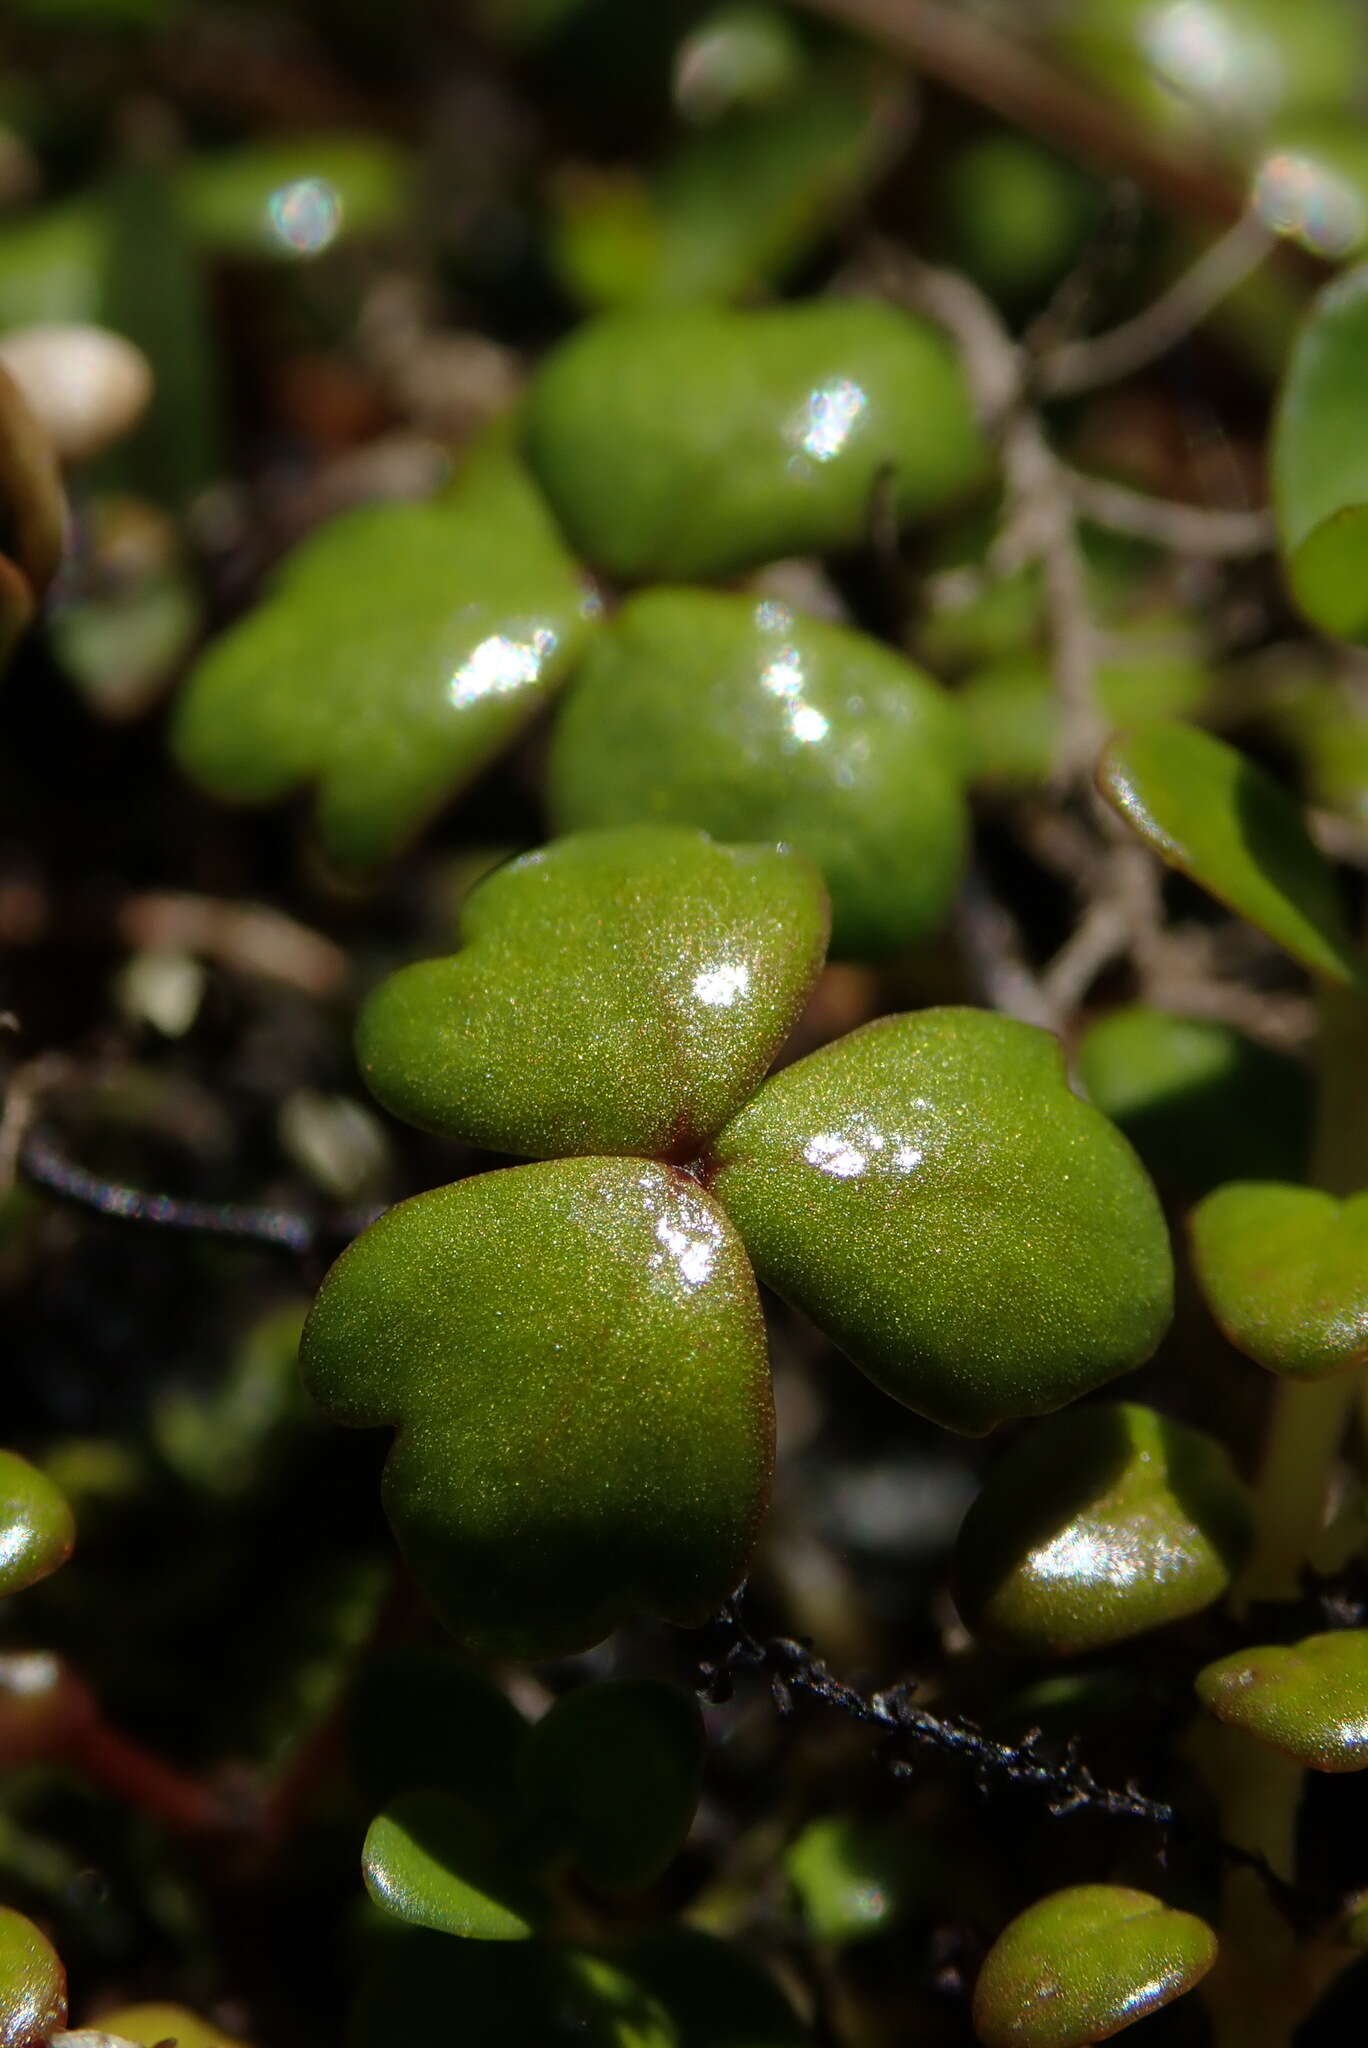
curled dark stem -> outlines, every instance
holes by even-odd
[[[1083,1813],[1150,1824],[1167,1836],[1200,1839],[1223,1860],[1256,1870],[1292,1923],[1308,1930],[1324,1924],[1339,1909],[1339,1899],[1284,1880],[1261,1856],[1219,1839],[1203,1836],[1171,1803],[1147,1795],[1132,1782],[1119,1789],[1101,1784],[1081,1759],[1073,1740],[1056,1759],[1042,1755],[1040,1732],[1032,1731],[1017,1743],[1000,1742],[963,1717],[939,1715],[914,1703],[917,1681],[907,1681],[867,1694],[839,1678],[805,1644],[791,1638],[756,1638],[741,1621],[739,1593],[707,1626],[697,1670],[697,1691],[715,1702],[730,1697],[735,1675],[743,1671],[767,1677],[777,1708],[786,1716],[803,1695],[891,1738],[883,1756],[893,1777],[911,1777],[918,1765],[912,1751],[940,1755],[972,1771],[981,1790],[1005,1783],[1042,1796],[1053,1816]]]
[[[185,1233],[262,1246],[302,1259],[333,1255],[381,1212],[377,1209],[341,1214],[311,1214],[281,1207],[204,1202],[148,1191],[103,1178],[68,1157],[47,1130],[36,1126],[26,1133],[19,1151],[18,1168],[25,1181],[74,1206],[111,1218]]]

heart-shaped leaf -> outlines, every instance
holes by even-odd
[[[369,1084],[387,1107],[415,1124],[506,1152],[537,1156],[634,1153],[689,1161],[754,1091],[789,1033],[820,970],[828,926],[820,879],[801,857],[777,847],[720,848],[698,832],[672,827],[635,826],[570,836],[497,871],[473,893],[463,914],[461,953],[404,969],[381,986],[363,1011],[358,1033],[359,1060]]]
[[[1103,1015],[1083,1032],[1077,1047],[1077,1068],[1090,1100],[1124,1132],[1152,1174],[1193,1194],[1202,1194],[1232,1178],[1296,1178],[1306,1170],[1311,1142],[1314,1087],[1306,1064],[1259,1044],[1222,1021],[1176,1015],[1136,1003]]]
[[[559,715],[548,767],[549,800],[558,829],[624,824],[637,819],[700,826],[723,840],[782,840],[799,848],[820,868],[831,894],[835,948],[854,956],[887,953],[923,935],[945,914],[960,875],[968,824],[962,793],[961,742],[952,702],[924,673],[873,640],[752,597],[695,591],[653,590],[628,601],[590,652]]]
[[[408,1923],[483,1942],[523,1940],[531,1936],[543,1906],[520,1860],[497,1831],[454,1793],[426,1787],[399,1796],[371,1822],[363,1845],[362,1864],[368,1893],[385,1910]]]
[[[702,306],[618,313],[581,328],[553,352],[532,384],[525,418],[532,464],[572,542],[590,561],[622,579],[691,580],[719,576],[775,557],[853,547],[868,533],[874,496],[884,478],[896,513],[909,517],[944,506],[978,482],[986,466],[985,444],[974,423],[963,372],[950,344],[933,326],[884,304],[820,299],[803,305],[733,312]]]
[[[441,1645],[405,1645],[367,1659],[347,1701],[348,1746],[359,1788],[369,1806],[383,1805],[413,1786],[449,1790],[490,1822],[506,1818],[516,1808],[518,1762],[528,1725],[508,1697],[490,1680]]]
[[[14,1593],[48,1576],[68,1560],[74,1546],[76,1531],[71,1506],[62,1491],[43,1473],[13,1452],[0,1451],[0,1595]]]
[[[450,2040],[464,2048],[538,2048],[571,2041],[579,2048],[686,2048],[661,2005],[616,1956],[612,1962],[583,1951],[535,1942],[518,1945],[456,1941],[430,1933],[402,1930],[383,1944],[354,2011],[348,2041],[352,2048],[401,2048]],[[754,2048],[770,2048],[770,2041],[757,2039]]]
[[[1341,1202],[1318,1190],[1270,1183],[1234,1183],[1208,1196],[1191,1217],[1191,1232],[1198,1278],[1217,1322],[1234,1345],[1269,1370],[1295,1379],[1318,1379],[1368,1360],[1368,1192]]]
[[[1029,1654],[1065,1655],[1100,1648],[1199,1611],[1223,1596],[1248,1552],[1253,1527],[1248,1499],[1223,1447],[1210,1437],[1134,1404],[1104,1403],[1074,1408],[1031,1431],[997,1464],[964,1520],[955,1551],[955,1600],[974,1633]]]
[[[1325,631],[1358,641],[1368,635],[1368,403],[1361,370],[1368,345],[1368,264],[1333,281],[1314,302],[1294,345],[1280,396],[1271,449],[1272,487],[1290,590],[1306,616]]]
[[[587,1878],[608,1890],[637,1891],[655,1882],[679,1851],[692,1823],[701,1785],[703,1738],[701,1717],[694,1699],[675,1686],[651,1679],[588,1685],[563,1696],[533,1729],[524,1748],[522,1776],[525,1807],[538,1831],[568,1847]]]
[[[330,1270],[305,1331],[301,1355],[310,1392],[338,1422],[401,1429],[385,1471],[385,1501],[402,1549],[457,1637],[490,1653],[542,1656],[586,1647],[643,1607],[682,1624],[701,1624],[741,1578],[769,1490],[773,1419],[763,1331],[753,1275],[727,1218],[691,1177],[654,1162],[582,1158],[490,1173],[404,1202],[364,1233]]]
[[[1097,776],[1102,793],[1154,852],[1268,935],[1307,968],[1334,983],[1353,983],[1364,970],[1349,936],[1333,872],[1311,840],[1297,806],[1270,775],[1226,743],[1185,723],[1157,720],[1112,738],[1102,756]]]
[[[983,2048],[1080,2048],[1105,2040],[1192,1989],[1207,1973],[1217,1957],[1217,1939],[1204,1921],[1143,1892],[1109,1884],[1066,1888],[1039,1901],[1011,1922],[990,1950],[977,1981],[973,2003],[974,2026]]]
[[[314,781],[318,787],[316,820],[323,847],[339,868],[365,872],[393,856],[521,729],[565,673],[587,635],[586,591],[525,473],[505,449],[490,444],[471,459],[453,489],[427,504],[374,504],[343,514],[297,548],[258,607],[213,644],[194,669],[178,708],[173,745],[185,771],[210,793],[230,801],[271,803]]]
[[[39,2048],[50,2033],[64,2025],[67,2014],[67,1991],[65,1971],[55,1950],[36,1926],[22,1914],[0,1906],[0,2048]]]
[[[1195,1687],[1204,1706],[1217,1718],[1277,1748],[1307,1768],[1329,1773],[1346,1773],[1368,1769],[1368,1630],[1344,1630],[1311,1636],[1292,1646],[1269,1645],[1238,1651],[1211,1664],[1198,1674]]]
[[[101,2030],[120,2039],[138,2044],[138,2048],[162,2048],[162,2044],[173,2041],[176,2048],[249,2048],[249,2044],[227,2034],[180,2007],[168,2004],[145,2004],[102,2013],[96,2023]]]
[[[1172,1268],[1166,1229],[1153,1189],[1123,1137],[1068,1090],[1057,1040],[1033,1027],[987,1012],[950,1008],[878,1020],[776,1074],[719,1138],[706,1167],[711,1183],[736,1223],[762,1277],[821,1326],[887,1393],[948,1427],[980,1434],[1008,1415],[1047,1412],[1142,1362],[1157,1344],[1171,1313]]]

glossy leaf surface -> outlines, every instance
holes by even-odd
[[[690,1161],[758,1086],[795,1022],[822,964],[828,923],[824,891],[809,863],[777,847],[721,847],[689,829],[643,825],[572,835],[497,871],[470,896],[462,917],[463,950],[451,957],[407,967],[384,983],[365,1006],[358,1032],[358,1062],[384,1105],[413,1123],[502,1151],[534,1156],[635,1153]]]
[[[68,1560],[77,1535],[72,1510],[63,1492],[43,1473],[12,1451],[0,1451],[0,1595],[14,1593],[48,1576]]]
[[[1357,641],[1368,635],[1368,404],[1361,371],[1368,342],[1368,266],[1361,266],[1330,284],[1320,295],[1298,334],[1283,384],[1272,444],[1272,483],[1287,576],[1294,597],[1308,618],[1323,630]]]
[[[983,1011],[949,1008],[878,1020],[776,1074],[720,1137],[707,1166],[713,1187],[736,1223],[763,1279],[817,1322],[888,1394],[945,1426],[980,1434],[1007,1416],[1049,1411],[1142,1362],[1159,1340],[1171,1311],[1172,1268],[1165,1226],[1151,1185],[1126,1143],[1108,1122],[1068,1092],[1057,1041],[1036,1028]]]
[[[1079,1407],[1032,1430],[995,1466],[965,1519],[955,1551],[955,1600],[973,1632],[1027,1654],[1065,1655],[1100,1648],[1202,1610],[1223,1595],[1247,1553],[1251,1537],[1250,1503],[1224,1449],[1212,1438],[1138,1405],[1104,1403]]]
[[[181,2007],[168,2004],[142,2004],[100,2014],[97,2024],[100,2028],[134,2043],[140,2048],[161,2048],[161,2044],[173,2039],[177,2048],[248,2048],[248,2044],[225,2033]]]
[[[1196,1690],[1204,1706],[1220,1720],[1276,1747],[1307,1768],[1335,1774],[1368,1769],[1368,1630],[1348,1629],[1311,1636],[1292,1646],[1269,1645],[1238,1651],[1207,1666],[1197,1677]]]
[[[747,312],[686,308],[612,315],[584,327],[559,346],[534,380],[527,411],[527,444],[535,468],[573,544],[595,565],[627,580],[709,578],[784,555],[853,547],[867,535],[875,486],[886,472],[899,514],[910,517],[950,502],[979,480],[986,460],[958,363],[941,334],[913,317],[875,303],[829,301]]]
[[[658,2001],[619,1964],[582,1951],[533,1943],[522,1945],[452,1941],[448,1936],[406,1932],[388,1943],[361,1993],[348,2034],[348,2048],[403,2048],[449,2034],[464,2048],[498,2048],[568,2041],[580,2048],[680,2048],[679,2037]]]
[[[973,2001],[974,2025],[983,2048],[1078,2048],[1107,2039],[1193,1988],[1211,1968],[1217,1953],[1216,1938],[1202,1919],[1168,1907],[1150,1894],[1118,1886],[1092,1885],[1069,1888],[1044,1898],[1012,1921],[991,1949],[978,1978]]]
[[[310,537],[289,557],[257,608],[213,643],[194,669],[176,713],[174,748],[185,771],[210,793],[230,801],[265,804],[317,783],[316,825],[326,853],[342,869],[365,871],[393,856],[520,730],[564,674],[587,633],[585,589],[524,472],[506,452],[490,447],[474,456],[452,490],[425,504],[374,504],[343,514]]]
[[[1307,968],[1334,983],[1354,982],[1363,970],[1350,940],[1333,872],[1310,838],[1297,806],[1265,771],[1224,742],[1187,725],[1156,720],[1111,740],[1099,765],[1099,787],[1119,813],[1165,862],[1185,873],[1238,914],[1262,930]]]
[[[362,1865],[368,1892],[380,1907],[408,1923],[479,1941],[517,1941],[531,1936],[541,1905],[524,1869],[489,1823],[454,1794],[426,1787],[402,1794],[371,1822],[363,1846]]]
[[[567,1846],[581,1870],[594,1883],[610,1890],[637,1891],[656,1881],[679,1851],[692,1823],[701,1785],[704,1740],[701,1717],[694,1699],[676,1686],[653,1680],[623,1680],[585,1686],[564,1695],[532,1729],[524,1748],[522,1778],[524,1802],[536,1825]]]
[[[1267,1183],[1234,1183],[1208,1196],[1190,1219],[1197,1274],[1213,1314],[1232,1343],[1270,1371],[1293,1378],[1318,1379],[1368,1360],[1368,1192],[1341,1202],[1318,1190]]]
[[[0,2048],[38,2048],[51,2032],[64,2025],[67,2011],[66,1973],[55,1950],[36,1926],[22,1914],[0,1906]]]
[[[1220,1020],[1183,1016],[1135,1003],[1103,1015],[1083,1032],[1077,1047],[1078,1072],[1090,1100],[1122,1130],[1153,1174],[1199,1196],[1229,1179],[1298,1178],[1306,1171],[1311,1141],[1313,1091],[1309,1069],[1299,1061],[1264,1046]]]
[[[403,1551],[455,1635],[485,1652],[534,1656],[587,1647],[640,1608],[698,1625],[739,1582],[767,1498],[772,1450],[772,1408],[758,1300],[746,1256],[726,1217],[690,1177],[651,1162],[586,1158],[496,1172],[418,1197],[389,1212],[344,1253],[328,1275],[305,1332],[301,1358],[311,1393],[338,1422],[400,1428],[385,1474],[385,1502]]]
[[[549,802],[558,830],[649,820],[700,826],[722,840],[781,840],[805,852],[822,872],[832,898],[834,949],[851,955],[883,954],[920,937],[945,914],[962,868],[968,821],[962,794],[961,737],[953,704],[923,672],[870,638],[799,615],[773,601],[698,591],[655,590],[630,599],[590,651],[559,713],[548,768]]]

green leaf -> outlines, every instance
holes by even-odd
[[[1249,1500],[1224,1448],[1213,1439],[1142,1406],[1104,1403],[1077,1408],[1032,1430],[995,1466],[961,1526],[954,1561],[955,1600],[967,1624],[979,1636],[1027,1654],[1069,1655],[1110,1645],[1200,1611],[1222,1597],[1248,1552],[1252,1530]]]
[[[322,134],[248,143],[192,159],[176,177],[175,194],[190,231],[202,246],[217,254],[241,258],[293,260],[317,255],[343,237],[369,234],[398,225],[407,209],[413,172],[409,158],[392,144],[365,134]]]
[[[402,1549],[447,1623],[467,1645],[494,1654],[542,1656],[587,1647],[639,1609],[698,1626],[741,1579],[768,1494],[773,1422],[763,1331],[752,1274],[728,1220],[694,1180],[665,1166],[637,1160],[565,1160],[488,1174],[405,1202],[370,1228],[331,1269],[305,1331],[301,1357],[311,1393],[338,1422],[401,1428],[385,1474],[385,1501]]]
[[[1271,445],[1272,486],[1285,567],[1292,594],[1307,617],[1321,629],[1355,641],[1368,637],[1368,409],[1361,369],[1368,342],[1368,268],[1365,264],[1337,279],[1318,296],[1296,339],[1280,396]]]
[[[1349,937],[1333,872],[1310,838],[1297,805],[1266,772],[1221,740],[1187,725],[1157,720],[1114,738],[1104,751],[1097,773],[1102,794],[1157,854],[1268,935],[1309,970],[1335,983],[1357,982],[1364,970]]]
[[[14,1452],[0,1450],[0,1595],[11,1595],[45,1578],[67,1561],[75,1544],[76,1528],[71,1506],[57,1484]]]
[[[66,1975],[61,1962],[48,1940],[30,1920],[9,1908],[0,1907],[0,2048],[39,2048],[51,2032],[63,2026],[67,2015]]]
[[[574,296],[590,308],[732,300],[785,276],[838,221],[877,173],[899,133],[884,68],[863,62],[834,64],[809,74],[799,89],[769,105],[743,108],[679,140],[647,184],[615,172],[567,171],[558,184],[552,254],[556,267]]]
[[[419,1126],[503,1151],[532,1156],[637,1153],[688,1162],[753,1093],[794,1025],[822,965],[828,923],[824,892],[809,864],[784,848],[716,846],[697,830],[640,825],[573,835],[498,870],[472,893],[462,916],[463,950],[451,957],[410,966],[387,980],[365,1006],[358,1029],[358,1059],[370,1087],[388,1108]]]
[[[869,1821],[846,1815],[831,1815],[807,1824],[785,1855],[785,1871],[799,1901],[805,1923],[815,1940],[841,1946],[883,1933],[899,1923],[924,1902],[932,1874],[925,1842],[906,1822]]]
[[[574,2042],[577,2048],[686,2048],[658,2002],[615,1962],[572,1949],[531,1944],[456,1942],[444,1936],[406,1932],[387,1942],[361,1993],[348,2033],[348,2048],[410,2048],[448,2038],[466,2048],[550,2048],[551,2043]]]
[[[1264,1646],[1238,1651],[1203,1668],[1195,1682],[1200,1701],[1215,1717],[1275,1747],[1309,1769],[1338,1774],[1368,1769],[1368,1630],[1346,1630],[1310,1636],[1293,1646]]]
[[[974,2026],[983,2048],[1082,2048],[1111,2036],[1194,1988],[1217,1958],[1217,1939],[1205,1922],[1144,1892],[1111,1885],[1085,1885],[1059,1891],[1037,1902],[1011,1922],[990,1950],[978,1978],[973,2001]]]
[[[1252,1183],[1233,1183],[1208,1196],[1190,1219],[1197,1275],[1217,1323],[1236,1347],[1272,1372],[1312,1381],[1368,1361],[1368,1192],[1343,1201],[1311,1188]]]
[[[324,848],[338,867],[365,872],[392,857],[525,726],[578,653],[587,630],[587,593],[524,472],[503,450],[487,447],[471,460],[452,490],[426,504],[376,504],[345,513],[305,541],[286,562],[258,608],[212,644],[194,669],[178,707],[172,742],[184,770],[213,796],[244,803],[275,802],[310,782],[318,783],[317,826]]]
[[[768,1973],[736,1946],[692,1927],[672,1926],[651,1934],[632,1945],[625,1962],[632,1978],[669,2016],[675,2048],[805,2048],[811,2038]]]
[[[607,1890],[643,1890],[660,1877],[682,1847],[693,1820],[701,1784],[703,1745],[702,1719],[694,1699],[674,1685],[654,1680],[626,1680],[587,1685],[562,1697],[533,1729],[524,1748],[522,1778],[525,1805],[538,1831],[567,1846],[588,1879]]]
[[[780,839],[804,851],[821,870],[832,895],[834,947],[851,955],[885,954],[922,936],[944,916],[960,875],[969,825],[962,793],[962,740],[952,703],[924,673],[870,638],[793,613],[774,601],[699,591],[653,590],[629,600],[589,652],[560,710],[548,765],[548,799],[559,830],[648,820],[697,825],[724,840]]]
[[[949,1008],[878,1020],[776,1074],[719,1138],[706,1167],[712,1187],[736,1223],[763,1279],[820,1325],[888,1394],[945,1426],[980,1434],[1007,1416],[1049,1411],[1140,1363],[1151,1353],[1171,1315],[1172,1268],[1166,1229],[1153,1189],[1120,1133],[1068,1091],[1058,1041],[1033,1027],[985,1011]]]
[[[144,2004],[101,2013],[96,2024],[104,2032],[136,2044],[141,2048],[162,2048],[166,2042],[173,2041],[176,2048],[249,2048],[249,2044],[230,2036],[180,2007],[168,2004]]]
[[[884,304],[822,301],[742,313],[697,307],[615,314],[581,328],[552,353],[533,382],[525,421],[531,460],[573,544],[595,564],[623,579],[689,580],[723,575],[778,556],[853,547],[866,536],[884,478],[897,515],[908,518],[942,508],[978,483],[987,462],[959,363],[938,330]]]
[[[1003,129],[989,132],[955,151],[940,169],[941,207],[953,262],[996,298],[1018,306],[1050,289],[1076,259],[1087,235],[1096,227],[1099,208],[1098,186],[1078,168],[1022,134]]]
[[[1086,1028],[1077,1046],[1078,1073],[1092,1103],[1120,1127],[1151,1172],[1193,1194],[1202,1194],[1230,1179],[1297,1178],[1306,1171],[1311,1143],[1313,1091],[1309,1070],[1301,1062],[1263,1046],[1221,1021],[1179,1016],[1136,1003],[1105,1014]]]
[[[384,1910],[413,1925],[479,1941],[515,1941],[529,1938],[543,1909],[519,1859],[491,1825],[456,1795],[439,1789],[423,1788],[396,1797],[370,1824],[363,1847],[362,1864],[368,1893]]]
[[[508,1816],[516,1808],[518,1760],[527,1731],[525,1720],[507,1696],[491,1681],[441,1645],[407,1645],[370,1657],[358,1675],[347,1705],[348,1748],[360,1790],[368,1805],[383,1806],[412,1785],[454,1792],[470,1809],[492,1821]]]

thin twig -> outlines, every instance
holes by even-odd
[[[1073,470],[1061,469],[1061,477],[1078,513],[1101,527],[1152,542],[1177,554],[1220,559],[1250,557],[1268,552],[1275,542],[1275,529],[1271,513],[1262,509],[1227,509],[1192,505],[1156,498],[1111,481],[1086,476]]]
[[[1044,397],[1072,395],[1111,385],[1163,356],[1202,323],[1219,304],[1263,263],[1278,241],[1257,212],[1248,209],[1173,285],[1133,318],[1101,335],[1062,343],[1039,359],[1034,372],[1035,389]]]
[[[1058,1013],[1027,961],[1016,923],[980,873],[973,869],[962,887],[956,910],[956,934],[977,991],[989,1006],[1007,1015],[1053,1029]]]
[[[204,1202],[151,1192],[101,1177],[67,1157],[47,1132],[37,1127],[26,1134],[19,1149],[19,1170],[27,1181],[66,1202],[112,1219],[150,1225],[168,1230],[254,1244],[302,1258],[337,1251],[381,1212],[377,1209],[337,1216],[312,1215],[279,1207]]]

